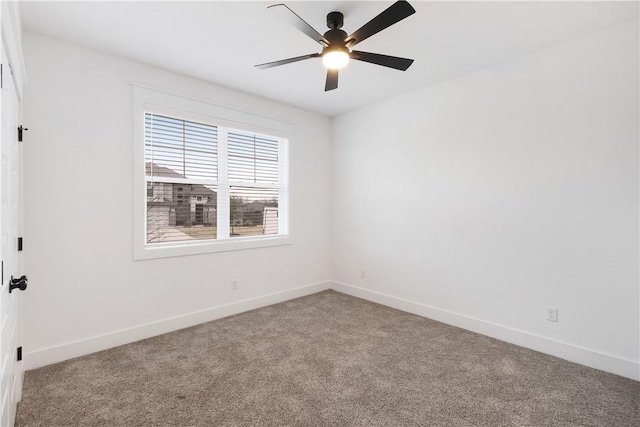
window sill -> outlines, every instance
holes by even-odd
[[[160,244],[142,244],[138,247],[134,247],[134,261],[143,260],[172,257],[222,252],[260,248],[293,244],[293,240],[291,236],[274,236],[257,238],[247,237],[237,237],[232,239],[214,240]]]

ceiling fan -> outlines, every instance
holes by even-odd
[[[257,65],[255,67],[259,69],[266,69],[312,58],[322,58],[324,66],[328,69],[325,87],[325,91],[335,90],[338,86],[338,70],[347,65],[349,59],[353,59],[404,71],[413,63],[413,59],[409,59],[373,53],[351,50],[351,48],[364,40],[415,13],[415,9],[407,1],[399,0],[350,35],[340,29],[343,25],[343,14],[337,11],[331,12],[327,15],[327,25],[330,29],[323,36],[284,4],[278,4],[267,7],[273,12],[324,47],[321,52],[281,60]]]

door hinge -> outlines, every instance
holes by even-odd
[[[17,361],[22,361],[22,346],[18,346],[20,347],[17,347]]]
[[[23,141],[23,131],[27,131],[28,129],[29,128],[25,128],[21,125],[19,126],[18,127],[18,141],[21,142]]]
[[[3,87],[3,64],[0,64],[0,89],[4,88]]]
[[[18,251],[22,251],[23,249],[23,239],[22,237],[18,237]]]

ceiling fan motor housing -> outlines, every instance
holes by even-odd
[[[338,29],[331,29],[324,34],[324,38],[329,42],[329,47],[335,48],[338,47],[345,47],[345,40],[348,36],[346,32],[342,30]]]

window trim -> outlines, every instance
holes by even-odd
[[[292,142],[295,126],[291,123],[259,115],[224,107],[201,100],[190,98],[132,83],[133,95],[133,216],[133,259],[140,260],[260,248],[293,244],[292,215],[292,179],[291,174]],[[271,236],[247,236],[224,239],[158,243],[148,244],[146,240],[146,197],[147,183],[145,171],[144,112],[168,115],[188,120],[287,139],[286,149],[280,144],[283,160],[280,165],[280,190],[284,195],[279,202],[279,226],[282,234]],[[225,163],[219,161],[218,178],[226,176],[220,165]]]

